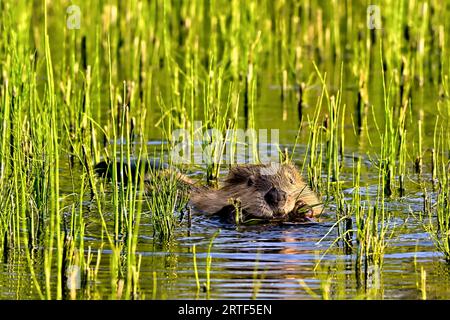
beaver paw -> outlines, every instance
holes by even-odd
[[[299,201],[293,211],[290,212],[286,220],[292,222],[315,222],[314,217],[313,219],[314,213],[314,211],[311,206],[308,205],[301,201]]]

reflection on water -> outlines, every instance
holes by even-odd
[[[237,227],[203,215],[193,215],[190,229],[185,218],[170,244],[162,245],[154,241],[152,228],[148,211],[142,216],[137,253],[141,258],[140,270],[139,299],[189,299],[193,298],[232,299],[262,298],[269,299],[354,298],[417,299],[422,297],[421,284],[421,274],[426,273],[427,299],[449,299],[450,271],[417,218],[409,213],[422,210],[423,202],[421,191],[412,184],[408,189],[408,193],[400,199],[386,199],[386,209],[392,212],[391,227],[395,227],[393,236],[388,241],[382,270],[370,267],[364,273],[356,267],[357,253],[349,254],[333,243],[337,236],[336,229],[330,230],[335,222],[333,198],[328,201],[325,214],[317,223],[297,224],[274,224]],[[108,298],[111,285],[109,251],[102,233],[102,224],[97,212],[95,202],[88,198],[83,203],[86,223],[85,238],[85,256],[89,250],[94,253],[101,249],[101,259],[98,265],[98,275],[92,285],[94,293],[83,298]],[[38,297],[32,282],[25,250],[6,250],[0,265],[0,299],[25,299]],[[35,247],[31,252],[31,260],[35,268],[36,276],[42,283],[46,280],[43,269],[43,247]],[[372,201],[376,196],[377,176],[367,175],[360,191],[366,201]],[[210,272],[211,290],[208,294],[203,289],[207,280],[206,263],[210,241],[219,229],[211,250],[212,264]],[[350,174],[343,169],[342,177],[346,183],[343,194],[345,198],[352,199],[353,191]],[[193,264],[193,249],[196,245],[196,257],[200,287],[198,291]],[[113,213],[104,215],[107,224],[113,224]],[[71,180],[67,177],[68,184],[64,187],[68,195],[72,189]],[[196,169],[192,174],[196,176],[202,173]],[[432,201],[436,195],[429,193]],[[106,212],[113,212],[112,207]]]
[[[185,220],[171,243],[163,246],[154,242],[152,229],[148,213],[142,217],[137,254],[141,256],[139,294],[138,298],[151,299],[213,298],[238,299],[257,298],[278,299],[345,298],[364,298],[368,292],[374,291],[370,297],[392,299],[416,299],[422,297],[421,284],[421,273],[426,272],[427,299],[450,299],[450,291],[446,290],[450,282],[449,269],[417,219],[409,212],[417,212],[423,209],[423,198],[414,176],[407,180],[406,193],[401,199],[386,199],[386,209],[393,213],[391,222],[396,228],[392,238],[388,242],[382,270],[369,268],[365,274],[359,274],[356,265],[356,254],[345,254],[344,250],[332,245],[337,236],[336,230],[329,231],[335,221],[334,216],[335,203],[330,198],[326,208],[326,215],[319,223],[246,226],[235,227],[201,215],[194,215],[189,231]],[[98,275],[92,285],[94,294],[83,298],[108,298],[111,284],[109,258],[111,253],[105,244],[101,221],[97,214],[95,201],[86,198],[84,204],[86,226],[85,237],[85,255],[89,249],[94,253],[93,265],[97,263],[97,250],[102,249],[98,269]],[[0,299],[18,299],[37,298],[25,250],[6,250],[0,264]],[[354,156],[360,157],[363,166],[360,192],[364,201],[372,201],[377,195],[378,174],[370,171],[376,161],[365,156],[359,141],[353,141],[346,140],[346,155],[342,162],[341,180],[345,182],[343,194],[345,199],[351,199],[354,191],[352,184],[352,169]],[[292,143],[297,133],[297,123],[273,121],[279,118],[279,105],[261,103],[261,113],[256,115],[256,125],[260,128],[284,128],[280,133],[281,142],[292,151]],[[44,282],[42,246],[32,249],[31,262],[35,268],[37,280]],[[211,249],[212,265],[210,272],[211,290],[207,295],[202,289],[206,280],[206,259],[210,239],[220,229]],[[62,194],[71,194],[74,190],[72,177],[62,171]],[[198,292],[193,264],[193,245],[196,245],[198,273],[201,288]],[[300,163],[305,160],[306,146],[296,146],[295,160]],[[266,101],[277,101],[268,96],[277,94],[271,91],[264,93]],[[113,214],[105,214],[106,223],[112,223]],[[151,146],[160,146],[161,140],[147,142]],[[194,175],[201,175],[203,171],[191,167]],[[433,203],[436,195],[430,191],[429,197]],[[433,137],[424,137],[425,143]],[[426,172],[422,179],[429,179]],[[350,127],[346,131],[352,132],[354,128]],[[311,95],[312,102],[317,98]]]
[[[220,228],[220,233],[215,240],[211,254],[213,259],[211,274],[211,298],[251,298],[255,295],[259,298],[269,298],[306,299],[313,298],[299,283],[300,278],[311,289],[320,295],[323,284],[332,275],[332,290],[340,290],[341,298],[356,297],[365,284],[361,285],[355,275],[355,256],[345,255],[339,250],[331,250],[325,257],[321,256],[336,236],[331,233],[328,240],[317,243],[329,230],[331,222],[323,222],[315,224],[297,225],[258,226],[235,229],[225,227],[219,223],[198,216],[194,218],[190,238],[182,234],[188,230],[182,230],[170,252],[158,252],[140,251],[143,256],[143,278],[156,270],[160,284],[158,297],[171,298],[193,298],[196,286],[192,264],[193,258],[191,248],[194,243],[198,247],[197,256],[200,279],[205,279],[205,267],[206,253],[210,237]],[[442,285],[442,281],[448,281],[448,271],[420,226],[412,224],[391,240],[385,257],[383,271],[377,275],[377,271],[371,270],[373,278],[381,282],[383,298],[404,298],[413,299],[421,297],[417,284],[422,266],[427,272],[427,282],[428,298],[449,298],[449,293]],[[317,262],[322,258],[321,266],[315,269]],[[377,282],[370,278],[366,285]],[[206,293],[199,293],[199,298],[206,297]],[[147,288],[149,295],[152,288]]]
[[[389,239],[382,270],[369,267],[364,275],[356,266],[356,253],[347,254],[338,246],[332,245],[337,236],[336,229],[329,232],[335,221],[334,210],[335,205],[332,200],[327,204],[325,214],[318,223],[296,224],[274,224],[237,227],[203,215],[193,215],[190,229],[184,220],[171,243],[164,245],[155,242],[148,211],[142,217],[137,254],[141,256],[139,294],[138,298],[175,299],[191,298],[234,299],[262,298],[269,299],[356,298],[370,297],[392,299],[416,299],[421,297],[421,272],[426,274],[427,299],[450,299],[450,292],[446,289],[450,281],[450,271],[419,221],[409,213],[421,210],[423,205],[420,191],[409,188],[409,193],[399,200],[387,200],[386,208],[392,212],[391,227],[396,227],[393,237]],[[37,298],[24,250],[6,251],[0,264],[0,299],[18,299]],[[95,294],[83,298],[108,298],[111,283],[109,257],[111,253],[102,239],[102,226],[93,201],[88,199],[84,202],[86,227],[85,236],[85,254],[102,249],[97,278],[93,284]],[[32,262],[35,267],[37,278],[44,282],[42,246],[32,249]],[[208,247],[212,237],[220,230],[211,248],[212,266],[210,271],[211,291],[207,294],[202,289],[206,282],[206,264]],[[376,196],[376,182],[369,176],[366,181],[366,187],[361,188],[361,194],[371,199]],[[193,245],[195,245],[199,280],[201,287],[198,292],[193,264]],[[354,190],[350,186],[344,190],[344,196],[351,199]],[[112,223],[112,214],[105,214],[106,223]]]
[[[413,299],[422,297],[419,288],[421,268],[426,272],[427,298],[450,299],[450,294],[443,283],[450,283],[449,270],[418,221],[412,218],[404,211],[395,212],[393,222],[396,227],[396,233],[389,241],[382,270],[368,270],[366,278],[358,276],[355,267],[356,254],[346,255],[338,246],[326,251],[336,237],[335,230],[322,240],[333,224],[333,211],[328,211],[326,216],[319,223],[245,226],[236,227],[224,224],[214,218],[194,214],[190,230],[184,221],[171,244],[162,246],[153,242],[150,218],[145,214],[141,225],[138,252],[142,257],[140,273],[141,298],[173,299],[188,298],[222,298],[245,299],[254,297],[272,299],[304,299],[317,298],[329,295],[334,298],[358,298],[362,292],[376,289],[375,297]],[[36,298],[24,253],[19,250],[7,253],[0,265],[0,297],[4,299]],[[201,290],[197,293],[193,261],[192,245],[196,245],[199,280],[202,286],[206,280],[206,260],[208,247],[211,238],[220,229],[219,233],[213,242],[211,253],[212,258],[211,279],[211,291],[208,295]],[[93,210],[87,210],[85,244],[94,251],[102,246],[101,225]],[[96,286],[100,293],[99,297],[108,297],[110,250],[103,248]],[[36,248],[33,252],[34,265],[39,266],[42,261],[42,248]],[[388,204],[393,208],[406,208],[405,201],[414,206],[414,202],[404,198],[402,203],[396,201]],[[37,274],[43,279],[43,272],[38,267]]]

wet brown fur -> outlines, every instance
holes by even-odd
[[[144,173],[143,178],[146,182],[146,187],[151,188],[151,181],[156,173],[169,177],[175,173],[175,178],[190,190],[190,204],[196,209],[211,215],[224,215],[228,218],[234,218],[237,204],[242,216],[243,221],[253,218],[269,220],[296,220],[301,221],[305,217],[314,217],[321,213],[322,207],[317,196],[306,184],[295,166],[291,164],[275,165],[238,165],[231,168],[221,187],[216,189],[196,185],[193,180],[173,169],[154,160],[141,162],[131,161],[129,166],[116,162],[118,179],[127,183],[129,167],[133,180],[139,173],[141,167]],[[265,196],[270,189],[282,192],[287,196],[275,205],[267,203]],[[102,176],[111,178],[113,166],[104,160],[95,166],[95,171]]]
[[[311,217],[316,216],[321,213],[322,209],[321,203],[317,196],[306,184],[296,168],[290,164],[278,165],[241,165],[232,167],[222,186],[218,189],[195,188],[192,192],[191,197],[191,204],[196,208],[208,214],[228,214],[234,212],[234,206],[229,202],[233,200],[238,200],[243,216],[243,220],[251,218],[268,219],[287,219],[285,220],[300,218],[302,214]],[[284,191],[287,195],[286,200],[273,207],[266,202],[264,195],[272,188]]]

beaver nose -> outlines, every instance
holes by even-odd
[[[272,188],[266,193],[264,197],[267,203],[271,205],[276,205],[281,202],[284,202],[286,199],[286,192],[279,190],[275,189],[277,188]]]

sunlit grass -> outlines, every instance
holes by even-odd
[[[401,199],[410,192],[407,184],[414,178],[424,194],[424,227],[447,262],[450,256],[448,199],[449,195],[448,154],[450,149],[448,123],[450,117],[446,23],[450,13],[445,3],[431,2],[382,1],[380,5],[383,25],[381,30],[367,28],[365,3],[278,1],[115,1],[87,1],[80,5],[80,29],[68,29],[68,1],[6,1],[0,3],[0,255],[7,261],[16,250],[23,252],[32,282],[32,296],[44,299],[145,299],[141,289],[142,256],[138,249],[144,235],[159,243],[175,242],[190,191],[176,179],[176,175],[161,175],[156,169],[147,181],[127,174],[127,182],[121,178],[135,160],[145,160],[152,155],[176,168],[168,154],[176,142],[172,138],[177,129],[187,129],[192,153],[197,142],[203,145],[205,161],[199,165],[205,184],[217,185],[226,146],[232,145],[231,154],[235,156],[237,136],[229,135],[230,130],[260,129],[258,120],[267,117],[270,125],[283,131],[296,147],[289,146],[293,159],[303,159],[301,167],[311,187],[323,197],[325,203],[334,205],[334,212],[327,212],[334,220],[336,235],[333,245],[354,256],[362,274],[382,269],[384,254],[394,231],[391,212],[385,207],[388,199]],[[213,265],[211,240],[206,257],[205,286],[208,298],[213,289],[210,276]],[[101,158],[112,163],[111,179],[103,179],[95,174],[94,167]],[[299,284],[314,297],[333,298],[329,279],[323,278],[321,293],[310,290],[304,281]],[[376,181],[376,196],[361,195],[369,172]],[[258,163],[257,138],[252,136],[245,142],[250,148],[248,157]],[[99,223],[98,235],[86,234],[91,219]],[[149,218],[153,234],[142,234],[141,221]],[[422,298],[426,298],[426,273],[422,270],[420,286]],[[156,298],[160,283],[153,272],[152,298]],[[196,290],[201,287],[193,248]],[[85,242],[91,237],[97,238],[100,245]],[[344,188],[353,188],[351,196],[344,195]],[[75,265],[80,274],[66,272]],[[436,202],[429,203],[432,192],[436,192]],[[437,106],[425,100],[435,96]],[[273,94],[268,84],[279,86]],[[354,159],[347,167],[345,162],[351,155]],[[105,277],[101,264],[109,266]],[[258,293],[258,283],[255,279],[254,296]],[[343,288],[334,297],[344,297]],[[193,169],[190,162],[181,169]]]

